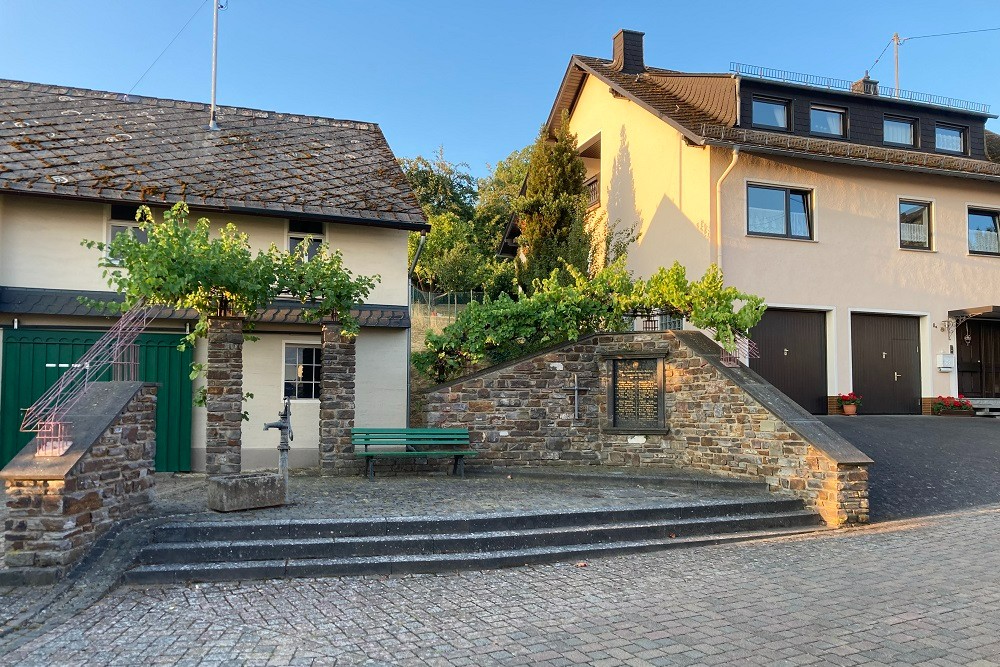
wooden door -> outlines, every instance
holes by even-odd
[[[825,312],[768,309],[759,324],[751,330],[750,337],[758,346],[760,358],[750,360],[750,367],[779,390],[812,414],[827,414],[826,316]]]
[[[961,324],[956,331],[955,344],[958,367],[958,385],[959,393],[967,397],[978,398],[1000,398],[1000,322],[978,321],[972,319]]]
[[[852,348],[853,390],[863,397],[862,414],[921,414],[920,348],[919,343],[919,318],[902,316],[853,314],[852,319]]]

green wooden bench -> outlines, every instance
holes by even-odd
[[[424,428],[412,429],[390,428],[353,428],[352,433],[352,442],[356,457],[366,459],[367,476],[369,480],[374,479],[374,459],[379,458],[453,458],[452,473],[464,477],[464,460],[478,455],[477,451],[471,448],[468,429],[442,429]],[[449,450],[442,447],[454,447]]]

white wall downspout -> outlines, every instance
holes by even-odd
[[[740,154],[740,150],[739,146],[734,146],[731,160],[728,166],[719,178],[716,188],[715,255],[714,262],[721,270],[723,267],[723,253],[722,248],[723,242],[722,209],[722,202],[721,195],[723,183],[736,165]]]

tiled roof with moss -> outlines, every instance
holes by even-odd
[[[289,217],[314,216],[388,227],[424,228],[426,218],[377,124],[224,106],[217,109],[218,130],[208,130],[209,106],[202,104],[0,79],[0,190],[106,201],[169,203],[184,200],[194,207],[251,212]]]

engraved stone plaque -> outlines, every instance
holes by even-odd
[[[661,385],[659,375],[659,363],[657,359],[619,359],[613,361],[612,375],[613,387],[613,426],[617,428],[658,428],[662,427],[661,412]]]

